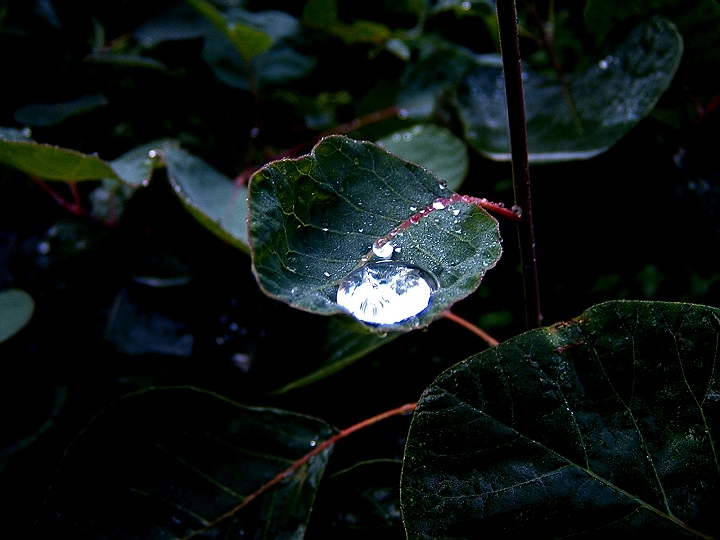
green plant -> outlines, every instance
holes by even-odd
[[[478,535],[594,536],[642,531],[670,536],[717,536],[719,386],[717,268],[705,255],[717,247],[717,166],[710,141],[717,141],[717,31],[704,26],[720,17],[716,1],[522,3],[518,14],[512,1],[357,3],[315,0],[295,4],[187,0],[124,10],[113,3],[79,17],[63,3],[35,2],[35,13],[10,4],[0,10],[1,47],[21,51],[2,66],[11,75],[25,65],[43,66],[8,95],[0,135],[6,263],[0,268],[5,409],[24,411],[6,425],[1,473],[13,498],[7,518],[38,538],[142,537],[365,538],[472,538]]]

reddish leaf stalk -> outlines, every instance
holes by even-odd
[[[448,310],[441,313],[441,315],[445,318],[452,321],[469,330],[481,338],[491,347],[499,346],[499,341],[494,338],[480,328]]]
[[[340,440],[364,428],[391,417],[410,413],[415,410],[417,403],[409,403],[384,412],[353,425],[343,430],[314,447],[312,450],[296,461],[289,467],[281,472],[257,490],[243,499],[243,501],[215,520],[187,536],[183,540],[188,539],[219,524],[223,521],[233,516],[248,504],[287,478],[298,469],[305,464],[313,457],[323,452]]]
[[[527,328],[536,328],[541,326],[542,317],[540,307],[539,289],[532,214],[526,123],[522,79],[522,71],[519,44],[516,4],[514,0],[497,0],[496,5],[498,20],[500,44],[506,93],[512,162],[513,189],[516,203],[522,210],[522,219],[517,226],[523,275],[526,317]]]
[[[52,197],[56,203],[76,216],[89,217],[82,207],[78,190],[75,183],[71,183],[70,186],[71,193],[73,197],[73,202],[69,201],[52,188],[43,180],[34,176],[30,176],[31,180],[44,191]]]

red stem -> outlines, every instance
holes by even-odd
[[[494,338],[480,328],[474,325],[468,321],[452,313],[452,312],[448,310],[441,313],[441,315],[445,318],[452,321],[469,330],[481,338],[491,347],[499,346],[499,341]]]
[[[319,444],[301,458],[294,462],[291,466],[279,473],[272,479],[255,491],[243,499],[243,501],[227,512],[201,529],[193,532],[184,539],[188,539],[217,525],[221,522],[233,516],[249,503],[263,494],[273,487],[281,482],[300,467],[305,464],[313,457],[328,449],[338,441],[359,430],[396,415],[401,415],[410,413],[415,410],[417,403],[408,403],[397,408],[389,410],[353,425],[339,432],[333,436]]]

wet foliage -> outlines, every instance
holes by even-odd
[[[655,533],[668,537],[720,537],[712,512],[718,503],[720,271],[714,255],[720,248],[720,112],[720,8],[715,0],[519,2],[518,6],[543,326],[527,332],[513,190],[496,12],[491,0],[340,1],[166,0],[90,2],[36,0],[0,3],[0,66],[4,98],[0,111],[0,246],[0,484],[5,528],[18,538],[216,538],[472,538],[543,532],[546,537]],[[340,430],[381,412],[416,401],[416,414],[393,417],[335,441]],[[443,316],[448,309],[500,341],[495,348]]]

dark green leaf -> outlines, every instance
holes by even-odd
[[[185,0],[196,9],[214,25],[235,47],[245,61],[248,62],[257,55],[265,51],[272,46],[273,38],[267,32],[257,29],[250,25],[228,20],[225,15],[218,10],[209,2],[205,0]]]
[[[720,309],[690,304],[628,301],[615,301],[593,307],[571,322],[531,331],[447,369],[423,393],[410,428],[401,486],[401,501],[409,538],[477,538],[479,534],[494,536],[556,538],[564,537],[603,538],[639,533],[666,538],[717,536],[720,532],[716,512],[720,499],[720,468],[716,446],[720,430],[720,378],[719,374]]]
[[[580,71],[567,76],[566,88],[558,78],[527,70],[524,83],[529,159],[535,162],[548,162],[590,158],[608,149],[650,112],[672,81],[682,55],[682,39],[673,24],[666,19],[657,16],[636,26],[621,43],[609,49]],[[486,65],[479,64],[468,75],[458,91],[459,108],[468,141],[481,152],[492,159],[507,161],[511,160],[507,111],[501,65],[491,63]]]
[[[108,104],[107,98],[101,94],[95,94],[91,95],[87,95],[72,101],[52,104],[33,104],[23,107],[15,112],[15,118],[18,123],[31,126],[49,126],[56,125],[73,116],[85,113],[97,108]]]
[[[201,537],[234,537],[287,539],[302,538],[317,487],[330,454],[330,449],[320,453],[292,472],[278,484],[217,525],[212,524],[310,451],[315,445],[333,435],[333,429],[322,421],[298,414],[275,409],[245,407],[214,394],[190,388],[161,388],[134,394],[111,405],[90,423],[68,449],[53,487],[38,531],[41,538],[178,538],[203,530]]]
[[[87,155],[77,151],[44,144],[40,144],[28,139],[5,138],[6,130],[0,133],[0,163],[4,163],[25,173],[39,177],[46,180],[58,180],[72,182],[105,178],[119,179],[111,166],[95,155]]]
[[[200,223],[220,238],[245,252],[249,251],[246,222],[247,208],[247,188],[243,186],[236,186],[230,179],[223,175],[200,158],[196,157],[176,145],[168,144],[161,149],[167,168],[169,181],[183,204]]]
[[[23,290],[19,289],[7,289],[0,292],[0,344],[14,335],[19,331],[29,322],[33,312],[35,304],[31,296]]]
[[[486,271],[495,265],[501,253],[497,221],[476,205],[458,198],[434,211],[433,203],[439,200],[449,201],[453,194],[428,170],[401,159],[368,142],[356,141],[343,136],[330,136],[318,143],[311,154],[297,159],[284,159],[267,165],[252,177],[249,188],[249,230],[254,272],[266,293],[300,309],[324,315],[348,312],[337,303],[338,289],[348,275],[359,269],[374,269],[368,265],[383,259],[372,251],[376,241],[389,237],[394,264],[408,265],[435,276],[438,286],[427,309],[412,314],[397,323],[381,323],[366,329],[379,332],[404,331],[428,324],[443,311],[475,290]]]

